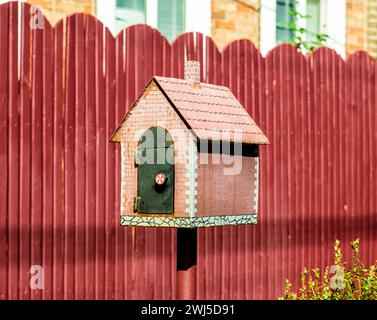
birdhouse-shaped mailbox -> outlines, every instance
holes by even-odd
[[[198,62],[188,61],[185,65],[185,80],[154,76],[146,85],[112,136],[111,141],[121,143],[121,226],[184,227],[188,228],[248,224],[257,223],[258,198],[259,145],[268,143],[267,138],[232,93],[229,88],[200,82],[200,66]]]

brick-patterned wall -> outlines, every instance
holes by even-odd
[[[41,8],[44,14],[53,26],[57,21],[63,18],[74,13],[81,12],[87,13],[95,15],[96,9],[96,0],[35,0],[27,0],[27,2],[34,6]]]
[[[346,50],[347,54],[351,54],[356,51],[361,50],[366,50],[377,59],[377,0],[347,0],[347,19],[346,23],[347,27],[346,34]]]
[[[238,215],[257,214],[258,172],[259,165],[258,158],[234,155],[228,155],[200,153],[199,158],[200,162],[198,168],[198,197],[197,216],[226,216]]]
[[[346,33],[346,53],[349,54],[359,50],[366,50],[367,48],[367,0],[347,0],[347,10]]]
[[[120,132],[122,143],[122,190],[121,215],[134,215],[133,209],[134,199],[137,195],[137,169],[134,164],[134,155],[141,135],[147,130],[152,127],[159,126],[165,128],[172,136],[174,144],[175,173],[174,216],[179,217],[189,217],[187,210],[189,205],[190,183],[187,173],[189,158],[189,152],[188,145],[193,139],[192,135],[180,118],[154,83],[152,82],[138,102],[136,106],[131,110],[124,126]]]
[[[212,0],[212,37],[219,48],[222,49],[229,43],[234,40],[241,39],[249,39],[259,48],[259,14],[260,0],[224,0],[220,1],[216,0]]]
[[[369,52],[373,57],[377,58],[377,0],[369,0],[368,3],[368,18],[367,23],[368,27],[367,36],[367,48]]]

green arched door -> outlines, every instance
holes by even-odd
[[[144,132],[139,141],[137,155],[138,175],[137,200],[136,211],[140,213],[153,214],[169,214],[173,213],[174,207],[174,153],[173,142],[171,136],[164,128],[158,127],[153,127]]]

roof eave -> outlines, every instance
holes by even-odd
[[[122,120],[116,129],[111,136],[109,140],[111,142],[116,143],[120,143],[121,141],[119,137],[117,137],[117,135],[120,130],[123,126],[133,108],[135,107],[137,103],[144,94],[146,90],[153,81],[156,83],[157,82],[153,75],[144,87],[144,88],[139,95],[132,104],[129,110],[127,111]]]

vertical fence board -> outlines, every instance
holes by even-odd
[[[106,145],[106,227],[106,281],[106,299],[115,299],[115,270],[114,266],[115,260],[115,226],[117,226],[114,215],[117,210],[115,206],[115,186],[116,182],[115,171],[115,145],[108,143]],[[105,130],[106,137],[110,137],[116,127],[115,110],[115,41],[108,29],[106,29],[106,51],[105,55],[106,71],[106,132]]]
[[[76,52],[75,47],[75,37],[76,17],[72,16],[67,19],[66,40],[66,52],[65,57],[66,61],[65,86],[65,123],[65,154],[64,163],[65,175],[64,179],[65,183],[65,199],[64,203],[65,215],[65,225],[64,262],[65,266],[64,275],[64,299],[75,299],[75,255],[76,247],[75,234],[76,228],[75,224],[76,220],[75,201],[76,188],[75,179],[75,164],[76,152],[75,134],[76,130],[75,121],[75,55]]]
[[[31,239],[30,235],[31,227],[31,153],[31,123],[32,119],[31,106],[31,48],[31,33],[29,21],[30,21],[30,14],[26,4],[22,4],[21,13],[20,70],[20,200],[20,222],[19,226],[20,246],[20,281],[19,285],[21,292],[20,299],[30,299],[29,275],[31,258]],[[0,32],[1,37],[2,31]]]
[[[42,125],[43,137],[43,219],[42,227],[43,247],[43,257],[42,264],[44,272],[44,288],[42,292],[44,299],[52,299],[53,295],[53,237],[52,233],[53,225],[53,206],[54,208],[53,198],[53,124],[54,111],[53,104],[53,31],[49,23],[45,21],[43,33],[43,121]]]
[[[95,217],[96,241],[96,250],[95,255],[96,267],[95,271],[96,275],[96,281],[95,285],[96,295],[96,299],[105,299],[105,265],[104,265],[106,257],[105,248],[106,244],[105,239],[105,198],[106,194],[105,185],[105,150],[107,141],[106,132],[106,118],[104,114],[106,100],[105,99],[105,80],[103,66],[104,52],[104,47],[103,34],[104,30],[102,24],[96,23],[96,59],[95,63],[96,85],[95,89],[96,95],[96,213]]]
[[[375,129],[377,126],[377,108],[375,108],[376,104],[377,94],[377,65],[376,61],[370,61],[369,66],[368,93],[368,109],[371,114],[368,114],[369,134],[370,139],[369,144],[369,156],[368,163],[377,163],[377,152],[375,151],[375,147],[377,144],[377,132]],[[377,217],[372,213],[376,210],[377,204],[377,197],[369,197],[370,208],[368,213],[369,218],[365,223],[370,226],[369,229],[369,239],[370,243],[369,248],[368,257],[372,257],[372,256],[375,251],[375,232],[374,232],[377,222]],[[371,192],[377,188],[377,169],[375,166],[371,166],[371,171],[369,183]]]
[[[85,235],[85,299],[95,299],[95,293],[95,230],[96,226],[95,222],[96,204],[96,120],[95,97],[95,71],[96,21],[94,18],[87,16],[85,18],[85,96],[86,116],[86,129],[85,136],[86,152],[85,156],[86,160],[85,173],[85,227],[86,225]]]
[[[32,48],[33,52],[32,61],[32,94],[31,98],[32,128],[32,139],[31,144],[32,148],[31,155],[31,224],[31,266],[43,266],[43,205],[44,207],[43,180],[44,176],[43,171],[43,86],[43,49],[44,43],[43,39],[44,29],[32,29]],[[34,299],[42,299],[42,290],[31,290],[31,297]]]
[[[63,73],[64,63],[63,59],[64,53],[64,45],[63,41],[64,35],[64,24],[61,20],[53,29],[53,37],[54,41],[53,46],[53,108],[54,112],[53,127],[53,202],[53,264],[52,268],[53,278],[53,299],[64,299],[64,207],[64,174],[65,170],[64,151],[65,146],[64,143],[64,100],[63,85],[64,77]]]
[[[75,278],[75,299],[85,299],[85,267],[86,259],[85,250],[86,246],[85,239],[85,234],[87,230],[86,221],[85,200],[86,191],[85,188],[85,170],[87,163],[85,151],[86,147],[86,126],[87,108],[85,98],[85,54],[86,50],[85,41],[85,23],[83,14],[79,14],[75,16],[74,37],[75,41],[74,62],[74,85],[75,99],[74,106],[75,126],[75,192]]]
[[[8,276],[9,280],[8,285],[9,295],[7,296],[11,299],[19,299],[19,293],[18,287],[19,279],[19,240],[18,236],[19,214],[19,143],[20,139],[19,128],[18,93],[18,10],[17,3],[13,2],[9,4],[9,52],[8,61],[9,65],[8,74],[9,79],[8,96],[8,102],[9,124],[7,138],[8,136],[8,146],[9,150],[8,163],[9,182],[8,185],[8,211],[14,213],[8,216],[8,239],[9,243],[8,248],[8,269],[9,271]]]
[[[265,290],[267,279],[267,268],[265,268],[267,255],[265,249],[267,241],[266,237],[261,237],[267,232],[266,217],[266,215],[262,213],[267,212],[267,200],[270,196],[270,192],[268,192],[268,175],[272,160],[268,157],[266,148],[259,148],[260,156],[260,164],[259,181],[260,189],[258,197],[258,222],[261,226],[254,231],[259,242],[259,255],[254,256],[259,269],[259,273],[253,272],[253,286],[256,290],[251,293],[253,297],[258,298],[262,297]],[[268,121],[267,121],[269,113],[267,106],[267,92],[268,94],[266,83],[267,76],[265,59],[260,58],[257,64],[258,67],[254,73],[254,77],[253,81],[259,85],[259,95],[258,104],[259,106],[256,110],[256,121],[259,121],[260,128],[270,137],[271,131],[271,127]]]
[[[127,284],[129,276],[131,256],[129,231],[122,228],[115,228],[115,241],[116,245],[115,252],[115,299],[128,299],[128,289]],[[125,32],[123,31],[117,35],[115,46],[116,53],[116,64],[115,68],[116,76],[116,89],[115,114],[116,123],[120,123],[126,111],[125,104],[125,84],[126,78],[125,69],[124,40]],[[116,185],[115,188],[116,208],[120,208],[121,176],[121,161],[120,146],[117,146],[115,156],[115,160],[114,177]],[[113,219],[117,219],[118,215],[115,211],[113,214]]]
[[[5,245],[0,252],[0,295],[1,299],[8,299],[8,281],[9,277],[8,268],[8,213],[8,197],[9,191],[8,187],[9,181],[9,174],[8,159],[9,155],[8,136],[8,91],[9,81],[8,77],[9,59],[9,4],[0,5],[0,92],[0,175],[0,241]]]

